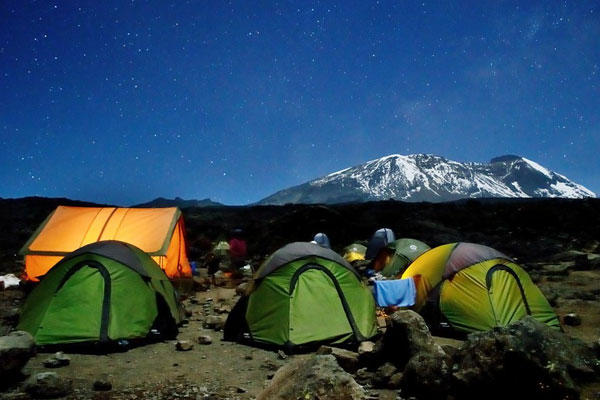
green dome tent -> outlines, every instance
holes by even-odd
[[[415,309],[424,315],[433,328],[447,324],[455,332],[468,333],[478,331],[486,331],[498,326],[505,326],[529,314],[537,320],[554,328],[560,328],[560,323],[554,311],[540,290],[532,281],[529,275],[509,257],[490,247],[471,243],[453,243],[440,246],[425,252],[412,263],[402,275],[402,279],[413,278],[417,292],[416,296]]]
[[[393,252],[387,263],[381,271],[381,274],[386,277],[395,277],[401,274],[409,264],[413,262],[415,259],[426,251],[430,249],[428,245],[418,240],[409,238],[402,238],[388,244],[387,248],[393,251]]]
[[[120,241],[100,241],[83,247],[71,253],[51,268],[35,289],[29,295],[21,311],[17,329],[31,333],[37,345],[54,345],[90,343],[109,344],[122,339],[138,339],[150,337],[162,338],[176,336],[177,325],[182,319],[181,310],[173,287],[164,272],[152,258],[135,246]]]
[[[225,328],[225,340],[233,340],[248,341],[252,344],[283,347],[289,351],[299,348],[325,343],[339,344],[351,341],[362,341],[372,337],[377,333],[374,298],[351,265],[335,252],[311,243],[296,242],[287,245],[275,252],[256,272],[253,287],[249,295],[242,298],[229,316]]]

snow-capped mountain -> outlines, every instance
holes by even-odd
[[[356,202],[393,199],[404,201],[427,201],[436,202],[470,198],[500,197],[507,198],[536,198],[553,197],[572,198],[597,197],[593,192],[561,175],[523,157],[508,155],[495,158],[488,163],[463,163],[450,160],[440,156],[419,154],[405,156],[396,154],[373,160],[361,165],[342,170],[291,188],[285,189],[263,199],[257,204],[316,203],[329,203]]]

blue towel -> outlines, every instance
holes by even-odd
[[[377,304],[381,307],[390,306],[409,307],[415,305],[416,293],[415,283],[411,277],[406,279],[394,280],[376,280],[374,283],[374,294]]]

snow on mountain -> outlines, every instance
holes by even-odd
[[[300,185],[280,191],[260,201],[259,204],[314,203],[326,203],[355,202],[390,199],[406,201],[448,201],[466,198],[500,197],[507,198],[554,197],[574,198],[596,197],[594,193],[562,175],[549,170],[535,162],[525,158],[511,155],[494,158],[488,163],[461,163],[438,156],[421,154],[405,155],[394,154],[371,161],[364,164],[344,169]]]

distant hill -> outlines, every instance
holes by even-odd
[[[558,173],[549,170],[535,162],[519,156],[507,155],[494,158],[488,163],[461,163],[438,156],[425,154],[403,155],[396,154],[370,161],[364,164],[345,169],[291,188],[285,189],[263,199],[257,203],[264,205],[335,203],[377,201],[390,199],[411,202],[427,201],[432,202],[452,201],[469,198],[574,198],[597,197],[592,191]]]
[[[169,207],[179,207],[180,209],[192,207],[222,206],[222,203],[215,202],[209,199],[210,198],[199,200],[193,199],[189,200],[185,200],[177,196],[175,199],[168,199],[160,197],[151,201],[133,206],[134,207],[142,207],[147,208],[154,207],[158,208]]]

